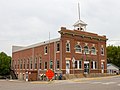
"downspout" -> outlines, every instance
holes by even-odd
[[[60,37],[60,71],[62,71],[62,39]]]

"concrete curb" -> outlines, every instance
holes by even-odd
[[[115,75],[117,76],[110,76],[100,77],[88,78],[75,79],[74,79],[70,81],[76,82],[80,82],[92,80],[98,80],[111,78],[115,77],[119,77],[120,75]]]

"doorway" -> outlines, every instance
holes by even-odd
[[[84,61],[84,74],[89,74],[89,61]]]
[[[70,72],[70,61],[68,59],[66,62],[66,74],[69,74]]]

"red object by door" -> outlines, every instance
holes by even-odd
[[[46,75],[50,81],[53,77],[54,75],[54,72],[53,71],[49,69],[49,70],[46,71]]]

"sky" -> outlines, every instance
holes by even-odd
[[[96,33],[100,35],[106,35],[108,39],[107,44],[120,45],[120,1],[118,0],[0,0],[0,52],[4,52],[8,54],[8,55],[12,55],[12,46],[15,45],[22,46],[26,46],[44,41],[48,40],[49,38],[49,31],[50,33],[50,39],[52,39],[60,37],[59,33],[57,32],[59,31],[61,27],[65,27],[69,29],[73,29],[73,25],[78,19],[78,1],[80,4],[80,12],[81,20],[88,24],[87,26],[87,30],[85,31]]]

